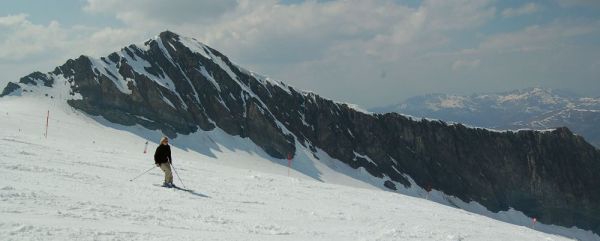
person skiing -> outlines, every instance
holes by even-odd
[[[175,187],[173,183],[173,177],[171,169],[171,165],[172,161],[170,147],[168,143],[169,142],[168,137],[165,136],[161,138],[160,144],[155,151],[154,158],[156,166],[161,168],[161,169],[165,174],[164,182],[162,187],[166,187],[170,188]]]

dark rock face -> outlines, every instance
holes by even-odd
[[[389,181],[385,181],[384,184],[385,187],[392,190],[397,190],[396,185],[392,182],[388,180]]]
[[[10,82],[9,82],[2,92],[1,94],[0,92],[0,97],[2,97],[14,92],[19,89],[21,89],[21,87],[17,84]]]
[[[38,85],[38,82],[35,81],[38,80],[42,81],[43,85],[47,87],[52,87],[54,82],[54,79],[40,72],[35,71],[37,72],[35,72],[24,77],[20,79],[19,83],[21,83],[29,85]]]
[[[150,129],[159,129],[169,136],[174,137],[178,134],[188,134],[199,130],[212,130],[217,126],[230,134],[249,138],[261,147],[273,157],[284,158],[290,153],[295,153],[294,138],[290,135],[286,135],[276,123],[276,119],[253,93],[245,90],[246,86],[234,79],[220,66],[203,55],[193,52],[179,41],[180,37],[170,32],[163,32],[156,38],[145,43],[145,49],[131,45],[98,61],[82,56],[56,68],[51,74],[64,76],[71,84],[72,93],[79,93],[84,98],[68,101],[69,105],[94,115],[100,115],[112,122],[127,125],[139,124]],[[205,51],[220,59],[229,68],[241,75],[235,66],[224,56],[215,50],[206,47]],[[117,86],[119,81],[126,87],[126,91]],[[163,79],[162,83],[154,80],[158,78]],[[140,69],[139,64],[147,65]]]
[[[278,112],[277,118],[285,123],[290,122],[291,130],[306,138],[307,142],[324,150],[333,157],[343,161],[354,167],[363,167],[375,177],[389,176],[392,180],[408,185],[408,181],[396,169],[408,175],[421,187],[429,186],[460,198],[464,201],[476,201],[494,212],[514,208],[543,222],[566,226],[574,226],[599,232],[600,228],[600,179],[600,153],[582,138],[573,134],[566,127],[550,132],[525,131],[500,133],[481,129],[472,129],[459,125],[448,125],[439,121],[415,121],[398,114],[370,115],[355,111],[347,106],[316,97],[312,99],[296,95],[296,100],[283,101],[279,99],[273,101],[274,109],[289,109],[290,103],[300,102],[300,110],[311,127],[302,126],[299,116],[293,117],[295,110]],[[354,157],[354,152],[370,157],[376,164]]]
[[[128,125],[139,124],[151,129],[159,129],[169,136],[219,128],[230,134],[249,138],[274,158],[282,158],[295,153],[296,143],[315,152],[318,148],[354,168],[362,167],[373,176],[391,179],[381,184],[394,191],[399,185],[411,186],[406,176],[410,177],[420,186],[439,190],[467,201],[476,201],[493,211],[506,210],[510,207],[536,217],[541,222],[566,226],[575,226],[600,233],[600,175],[600,152],[564,127],[550,132],[523,131],[502,133],[426,120],[416,121],[398,114],[366,114],[339,103],[259,77],[231,63],[228,58],[215,50],[170,32],[163,32],[157,38],[150,40],[142,47],[132,45],[99,60],[81,56],[36,79],[49,79],[55,76],[63,76],[70,83],[71,95],[80,94],[82,98],[67,101],[72,106],[94,115],[100,115],[113,122]],[[2,94],[10,93],[20,86],[33,84],[26,82],[7,86]]]

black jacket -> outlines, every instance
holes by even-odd
[[[170,162],[172,162],[170,146],[168,145],[162,145],[162,144],[158,146],[154,155],[155,164],[165,163]]]

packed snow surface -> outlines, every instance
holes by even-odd
[[[322,162],[305,158],[293,163],[288,175],[287,160],[271,159],[247,139],[227,135],[218,130],[197,133],[172,140],[172,151],[176,170],[175,183],[193,190],[189,192],[155,186],[163,181],[163,173],[154,167],[152,157],[161,133],[146,130],[138,126],[126,127],[109,123],[101,118],[85,115],[54,99],[41,97],[11,96],[0,99],[0,177],[0,240],[344,240],[569,240],[563,237],[542,233],[528,227],[513,225],[422,199],[385,191],[345,174],[353,171],[340,162],[332,162],[324,153],[319,153]],[[50,112],[48,134],[45,139],[46,113]],[[148,173],[135,180],[129,180],[149,169]],[[145,142],[149,140],[148,151],[144,153]],[[304,157],[307,153],[297,153],[298,158]]]

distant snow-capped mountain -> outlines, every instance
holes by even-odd
[[[370,109],[375,113],[396,112],[421,117],[430,118],[482,127],[498,129],[533,129],[542,130],[565,126],[584,137],[593,144],[600,148],[600,98],[582,97],[563,91],[544,88],[528,88],[530,89],[517,90],[509,92],[486,94],[475,94],[468,96],[441,94],[433,94],[413,97],[394,105]]]
[[[489,212],[516,210],[543,223],[579,228],[600,233],[600,189],[596,188],[600,180],[600,152],[566,128],[542,131],[499,132],[436,121],[418,120],[394,113],[374,114],[358,110],[350,105],[329,100],[314,93],[299,90],[249,71],[233,63],[222,53],[193,39],[167,31],[141,44],[128,46],[105,57],[95,58],[84,56],[71,60],[47,73],[35,72],[7,85],[0,95],[15,98],[32,95],[66,101],[69,106],[89,114],[103,117],[110,122],[128,126],[137,125],[175,137],[217,130],[229,135],[248,139],[270,156],[277,159],[294,158],[301,153],[307,153],[316,159],[334,160],[369,174],[377,186],[393,191],[411,188],[438,191],[467,203],[479,203]],[[443,102],[439,107],[458,108],[468,111],[476,110],[467,98],[454,98]],[[515,108],[522,106],[515,101],[529,98],[519,93],[505,96],[504,103]],[[541,108],[560,104],[562,100],[549,97],[539,92]],[[189,140],[185,145],[193,145],[206,139]],[[532,108],[531,112],[544,112]]]

